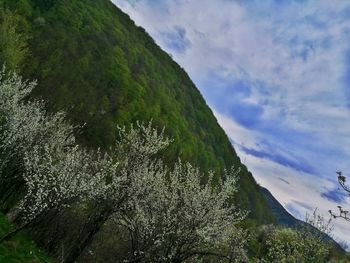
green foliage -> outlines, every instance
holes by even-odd
[[[25,234],[22,233],[18,234],[10,241],[0,244],[0,262],[5,262],[12,263],[10,262],[36,263],[53,262],[52,260],[36,247],[34,243],[27,238]],[[13,226],[7,221],[5,216],[0,212],[0,236],[1,236],[8,232]]]
[[[271,222],[273,217],[251,174],[241,163],[225,134],[199,92],[184,70],[172,60],[170,56],[156,45],[153,40],[142,28],[135,26],[134,22],[117,8],[108,0],[82,0],[78,1],[64,0],[49,1],[35,0],[0,0],[7,9],[16,10],[28,24],[27,32],[31,37],[29,44],[31,56],[26,64],[24,72],[26,77],[39,80],[39,85],[34,94],[49,100],[49,106],[52,111],[65,110],[76,125],[86,123],[84,131],[78,139],[87,146],[100,146],[107,149],[115,141],[116,133],[115,123],[126,124],[139,120],[146,121],[152,119],[156,126],[167,127],[166,133],[175,141],[164,156],[168,163],[173,163],[178,156],[198,166],[204,171],[212,170],[221,175],[224,167],[242,166],[241,187],[237,198],[243,208],[248,208],[253,212],[248,216],[262,222]]]
[[[6,65],[8,70],[19,70],[22,66],[28,52],[27,43],[27,37],[20,29],[21,25],[20,22],[20,18],[9,11],[8,10],[0,9],[0,65]]]
[[[316,232],[311,229],[312,228],[296,230],[289,228],[269,226],[265,226],[257,229],[252,238],[251,237],[250,252],[250,256],[258,262],[295,263],[316,263],[327,262],[329,259],[331,246],[329,242]]]

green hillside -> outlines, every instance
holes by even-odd
[[[76,124],[86,124],[79,138],[87,146],[100,146],[105,148],[114,143],[116,124],[128,124],[137,120],[151,120],[157,126],[166,128],[166,133],[173,138],[174,142],[165,157],[170,162],[179,156],[184,160],[197,164],[204,170],[213,170],[220,172],[233,164],[242,166],[240,185],[240,192],[237,196],[241,205],[251,210],[250,217],[261,223],[273,222],[273,216],[253,177],[241,163],[224,132],[217,122],[212,112],[187,74],[166,52],[162,51],[144,29],[137,27],[131,19],[108,0],[0,0],[1,5],[16,14],[19,20],[20,29],[28,36],[29,54],[22,69],[23,74],[28,78],[38,80],[39,85],[34,94],[49,101],[48,107],[53,111],[66,110],[71,120]]]

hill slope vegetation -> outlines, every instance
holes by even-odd
[[[174,141],[165,158],[171,163],[178,156],[197,165],[204,170],[213,170],[220,174],[224,168],[233,165],[241,167],[240,191],[237,197],[240,204],[251,211],[250,218],[260,223],[272,222],[274,218],[258,186],[245,166],[240,161],[223,130],[218,124],[212,112],[187,74],[166,52],[162,51],[144,29],[137,27],[131,19],[108,0],[0,0],[0,4],[17,15],[21,30],[27,35],[29,52],[22,70],[25,77],[38,80],[39,85],[34,94],[49,101],[48,107],[53,111],[66,110],[73,123],[80,125],[87,123],[78,139],[87,146],[107,148],[114,143],[116,135],[116,124],[127,124],[139,120],[148,121],[152,119],[155,126],[166,127],[166,132]]]

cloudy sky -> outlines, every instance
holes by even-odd
[[[113,0],[114,3],[131,16],[137,25],[144,27],[160,46],[169,53],[188,73],[203,95],[231,140],[244,163],[249,167],[258,183],[268,188],[287,210],[297,217],[303,219],[306,212],[317,208],[326,215],[329,209],[334,209],[339,204],[350,208],[350,203],[346,197],[338,188],[335,170],[350,171],[350,5],[350,1],[334,0],[295,1],[281,0],[131,0]],[[340,240],[345,240],[350,243],[350,224],[337,219],[335,223],[335,235]]]

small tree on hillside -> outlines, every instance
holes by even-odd
[[[290,263],[314,263],[329,262],[327,261],[329,254],[329,245],[324,240],[320,241],[317,236],[303,233],[302,231],[288,228],[277,227],[277,228],[268,229],[263,238],[263,247],[262,258],[257,262]]]
[[[280,227],[270,226],[261,228],[260,232],[256,239],[261,241],[261,245],[258,262],[310,263],[327,262],[330,251],[329,235],[330,236],[334,227],[330,219],[326,219],[315,210],[312,215],[306,215],[305,223],[299,225],[297,229],[293,229],[279,226]]]
[[[18,70],[23,66],[23,62],[28,52],[27,43],[27,36],[22,32],[20,32],[20,28],[19,24],[18,17],[7,10],[0,9],[0,65],[5,64],[9,70]]]
[[[108,160],[108,155],[97,156],[93,156],[90,152],[83,150],[78,146],[70,147],[66,149],[53,149],[47,144],[43,146],[35,146],[33,150],[25,154],[25,171],[23,176],[26,188],[26,195],[20,203],[19,208],[25,220],[30,222],[34,219],[39,217],[49,211],[54,210],[58,211],[62,208],[79,201],[89,200],[98,193],[98,187],[105,178],[105,173],[115,170],[118,164],[113,165]]]
[[[66,122],[62,113],[47,115],[42,102],[24,100],[34,87],[35,83],[23,82],[21,78],[14,74],[7,79],[2,76],[0,84],[0,111],[2,119],[0,131],[1,181],[3,185],[6,181],[10,183],[19,180],[24,184],[25,194],[18,208],[21,224],[15,229],[2,238],[1,241],[8,239],[21,229],[36,222],[46,213],[53,210],[59,211],[63,206],[67,206],[80,199],[90,199],[99,193],[100,186],[106,178],[105,174],[116,168],[118,164],[111,161],[107,154],[102,155],[99,151],[95,153],[89,152],[76,145],[73,133],[73,127]]]
[[[124,228],[128,234],[131,250],[126,262],[182,262],[190,259],[195,260],[207,257],[215,257],[217,262],[223,260],[233,262],[240,262],[245,255],[243,247],[246,240],[245,234],[237,227],[237,223],[241,222],[246,215],[235,207],[232,199],[236,190],[237,172],[232,169],[225,175],[225,179],[216,186],[212,184],[214,175],[210,173],[208,184],[201,184],[202,176],[198,169],[188,164],[177,163],[173,170],[166,168],[160,161],[142,163],[134,174],[130,186],[130,197],[124,204],[124,208],[112,218],[117,228]]]
[[[190,259],[198,259],[204,257],[214,257],[218,260],[236,260],[244,255],[245,234],[237,225],[246,215],[234,206],[233,195],[236,190],[237,173],[233,170],[227,173],[224,180],[215,187],[212,182],[213,174],[209,176],[209,181],[206,185],[201,184],[202,176],[198,169],[188,164],[177,163],[173,170],[163,164],[159,156],[171,141],[164,136],[164,132],[153,128],[151,122],[146,125],[138,123],[130,128],[123,127],[119,128],[119,137],[115,145],[110,151],[111,160],[119,163],[115,173],[106,173],[106,180],[101,180],[109,184],[101,184],[99,194],[95,195],[94,199],[98,204],[98,215],[91,223],[93,227],[87,238],[82,238],[79,247],[84,248],[90,245],[93,237],[107,221],[112,223],[116,229],[122,229],[127,233],[130,250],[129,255],[124,258],[128,262],[180,262]],[[67,256],[67,262],[73,262],[79,255],[75,249]]]
[[[329,239],[332,235],[334,229],[334,225],[331,216],[327,219],[322,215],[318,212],[318,209],[315,209],[311,215],[307,213],[306,215],[305,222],[308,223],[301,228],[301,229],[303,233],[312,235],[317,238],[321,242]],[[313,230],[318,230],[316,231]]]
[[[35,82],[29,82],[25,81],[15,73],[8,75],[3,71],[0,72],[0,181],[4,187],[7,180],[13,182],[16,177],[20,177],[23,170],[24,158],[24,154],[31,151],[36,145],[50,144],[48,145],[63,147],[75,145],[74,128],[65,121],[65,116],[63,113],[49,114],[46,112],[43,101],[25,101],[34,88],[36,84]]]
[[[67,254],[66,262],[73,262],[80,256],[80,251],[87,247],[91,244],[96,233],[98,233],[105,223],[122,211],[125,207],[124,203],[133,196],[131,185],[134,179],[139,177],[135,176],[140,172],[140,167],[145,167],[145,165],[159,159],[158,155],[168,146],[171,140],[164,135],[164,130],[160,131],[153,127],[151,122],[144,124],[137,122],[136,125],[132,125],[128,128],[124,126],[118,128],[118,138],[114,145],[109,151],[109,158],[102,167],[113,167],[113,165],[118,164],[116,169],[104,172],[99,184],[95,185],[95,190],[91,194],[91,199],[95,205],[95,215],[90,218],[86,224],[79,240],[75,245]]]

